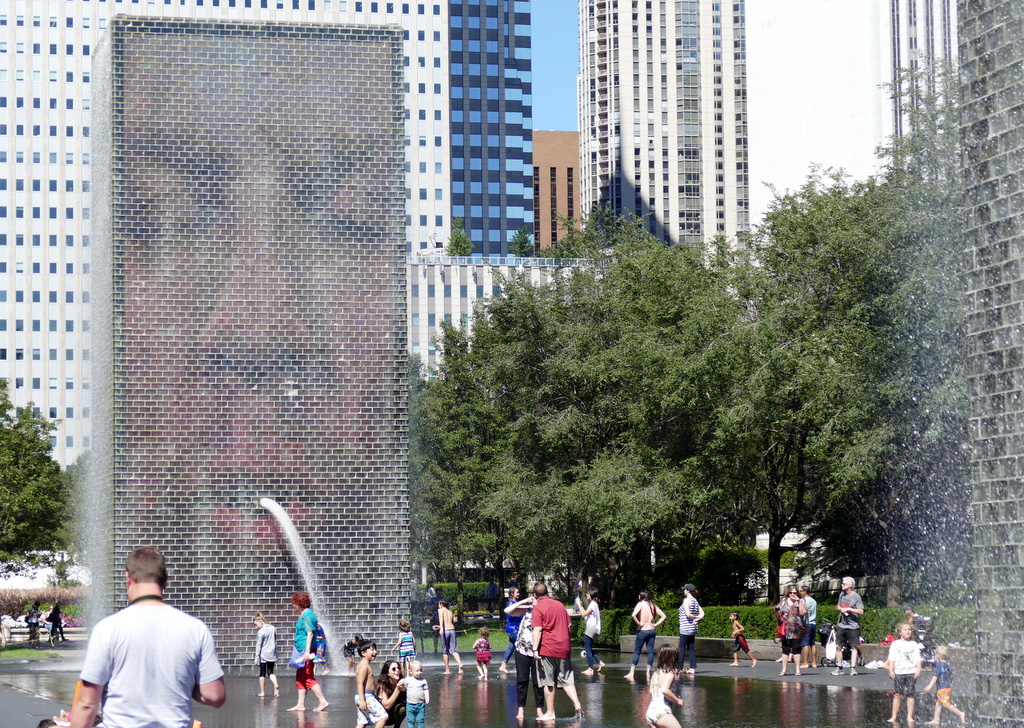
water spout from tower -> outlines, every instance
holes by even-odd
[[[299,569],[304,584],[310,596],[313,610],[324,631],[328,646],[338,650],[341,643],[335,639],[336,633],[326,616],[327,612],[314,568],[297,530],[287,512],[273,499],[265,497],[259,500],[259,505],[269,511],[277,520],[286,538],[294,560]]]

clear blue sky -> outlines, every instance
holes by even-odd
[[[532,65],[534,130],[576,131],[578,126],[576,80],[578,69],[578,0],[535,0],[530,3],[532,20]]]

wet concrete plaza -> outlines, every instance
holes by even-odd
[[[841,728],[884,723],[889,714],[891,682],[884,670],[862,669],[858,676],[832,676],[830,668],[814,668],[798,680],[791,675],[780,679],[778,663],[763,659],[756,667],[731,668],[727,661],[701,661],[696,676],[682,676],[676,686],[686,705],[674,711],[682,726],[766,728]],[[354,728],[353,677],[331,674],[321,680],[331,706],[326,713],[291,713],[286,710],[294,704],[295,690],[290,668],[281,673],[281,698],[258,698],[256,678],[233,675],[227,678],[228,702],[220,711],[196,706],[195,716],[208,728]],[[430,685],[431,701],[426,713],[427,728],[471,728],[486,726],[516,726],[515,675],[499,676],[493,664],[489,681],[479,681],[470,655],[465,655],[466,673],[443,676],[436,657],[427,655],[425,675]],[[556,701],[557,725],[575,728],[644,728],[644,715],[650,698],[642,670],[635,684],[622,679],[628,668],[628,655],[618,660],[606,655],[608,664],[603,673],[590,678],[577,674],[576,685],[586,714],[581,721],[573,717],[571,703],[560,693]],[[62,660],[0,665],[0,712],[3,728],[33,728],[48,711],[71,702],[80,658],[69,655]],[[954,682],[957,703],[971,715],[975,706],[968,689],[972,676],[958,675]],[[919,696],[916,718],[920,724],[931,719],[934,702],[932,695]],[[525,725],[537,726],[531,696]],[[932,675],[926,671],[917,684],[922,691]],[[944,725],[956,725],[951,714],[944,715]]]

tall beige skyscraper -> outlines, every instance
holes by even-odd
[[[749,118],[750,124],[751,223],[757,225],[776,194],[800,188],[813,168],[840,169],[854,179],[862,179],[881,170],[876,148],[887,144],[891,137],[909,131],[893,89],[907,68],[924,72],[924,83],[941,62],[956,60],[956,1],[952,0],[788,0],[781,2],[752,3],[747,14]]]
[[[719,234],[732,238],[749,228],[749,184],[747,134],[745,2],[715,2],[709,0],[580,0],[580,63],[579,90],[582,210],[586,211],[598,203],[646,217],[649,230],[670,243],[695,244]]]

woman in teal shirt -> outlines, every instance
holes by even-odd
[[[290,597],[294,607],[300,614],[295,627],[294,648],[304,659],[304,666],[296,669],[297,704],[288,711],[304,711],[306,692],[311,690],[319,701],[316,711],[324,711],[329,705],[314,675],[314,664],[315,654],[312,650],[318,621],[311,607],[311,600],[308,592],[297,592]]]

